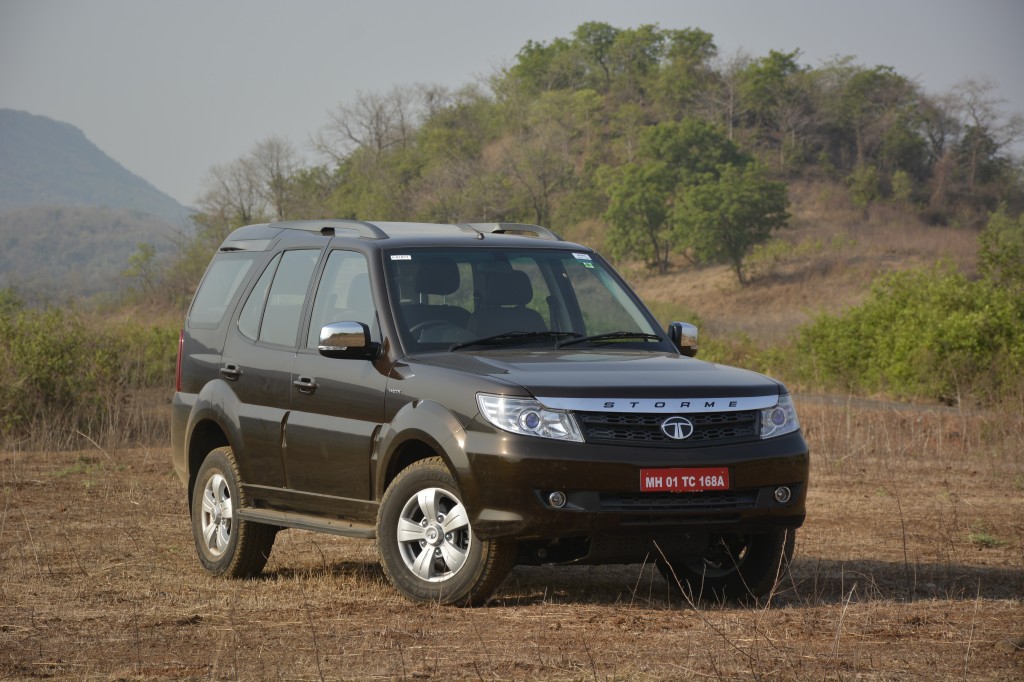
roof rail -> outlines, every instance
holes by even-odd
[[[469,227],[484,233],[522,235],[541,239],[562,241],[561,237],[547,229],[539,226],[530,224],[508,223],[465,223]]]
[[[304,220],[300,221],[284,221],[270,223],[270,227],[286,229],[296,229],[317,232],[325,236],[334,236],[339,229],[351,232],[358,236],[373,239],[388,239],[388,234],[374,224],[362,221],[350,220]]]

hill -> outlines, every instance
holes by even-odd
[[[120,274],[128,264],[128,259],[141,243],[152,243],[159,254],[173,251],[173,239],[178,233],[168,223],[147,214],[126,209],[116,210],[101,207],[52,205],[21,208],[0,214],[0,288],[13,287],[26,299],[62,303],[75,298],[116,291],[125,284]]]
[[[123,167],[88,140],[82,131],[72,125],[29,113],[0,108],[0,213],[35,205],[100,206],[115,210],[124,209],[150,214],[172,225],[181,225],[191,211]]]
[[[170,251],[177,236],[188,229],[190,210],[120,165],[87,139],[79,128],[44,117],[8,109],[0,109],[0,245],[0,287],[13,286],[32,298],[61,301],[74,297],[117,290],[121,272],[139,243],[152,243],[158,252]]]

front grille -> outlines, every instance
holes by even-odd
[[[600,512],[643,512],[728,511],[752,509],[756,506],[757,490],[743,490],[741,491],[709,491],[690,493],[633,493],[601,494],[600,499]]]
[[[634,444],[645,446],[682,447],[750,441],[758,439],[758,411],[748,411],[705,413],[680,415],[689,419],[694,425],[693,435],[684,440],[675,440],[668,437],[661,429],[661,424],[673,414],[644,414],[577,412],[576,417],[586,441],[592,443]]]

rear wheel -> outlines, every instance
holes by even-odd
[[[740,601],[760,598],[768,594],[782,576],[793,556],[795,541],[795,529],[772,532],[721,536],[714,541],[702,559],[675,561],[657,560],[659,571],[669,584],[695,600],[713,601],[718,600]]]
[[[248,578],[259,574],[268,560],[276,534],[276,527],[238,519],[236,511],[246,503],[236,460],[230,447],[221,447],[210,452],[199,469],[193,491],[191,513],[194,539],[200,563],[210,574],[235,578]]]
[[[385,574],[396,589],[411,600],[449,604],[476,605],[484,603],[504,581],[513,567],[516,556],[514,544],[480,540],[472,531],[468,513],[461,501],[461,494],[453,477],[440,458],[432,458],[415,463],[401,472],[390,485],[382,498],[377,527],[378,548]]]

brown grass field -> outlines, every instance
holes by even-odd
[[[1024,676],[1024,422],[1020,408],[1006,413],[975,413],[806,397],[798,403],[814,462],[808,521],[798,536],[796,558],[769,602],[758,606],[692,605],[671,592],[652,566],[517,568],[490,606],[475,609],[409,604],[386,584],[372,543],[290,530],[280,534],[268,567],[257,581],[228,581],[205,576],[195,559],[182,486],[172,474],[166,447],[71,452],[14,451],[0,454],[3,511],[0,517],[0,679],[132,679],[443,680],[916,679],[1021,680]]]
[[[257,581],[226,581],[205,576],[195,557],[183,488],[172,472],[167,447],[105,447],[57,452],[27,443],[0,453],[0,679],[471,680],[1024,680],[1024,403],[989,412],[796,395],[813,460],[807,524],[798,532],[796,557],[769,601],[758,606],[692,604],[671,591],[652,565],[518,568],[488,607],[469,609],[408,603],[387,585],[372,543],[290,530],[280,534],[266,570]],[[803,183],[791,188],[794,219],[774,250],[750,261],[751,286],[740,288],[727,267],[684,267],[661,277],[628,265],[623,271],[645,300],[685,306],[702,317],[710,337],[747,333],[758,342],[779,342],[820,311],[835,312],[861,302],[876,275],[946,259],[969,274],[975,266],[975,233],[964,229],[928,227],[887,206],[873,206],[867,219],[844,192],[826,184]],[[165,393],[143,396],[124,418],[146,422],[145,439],[166,443]],[[55,428],[33,440],[55,446],[83,438]],[[102,442],[125,441],[111,433]]]

